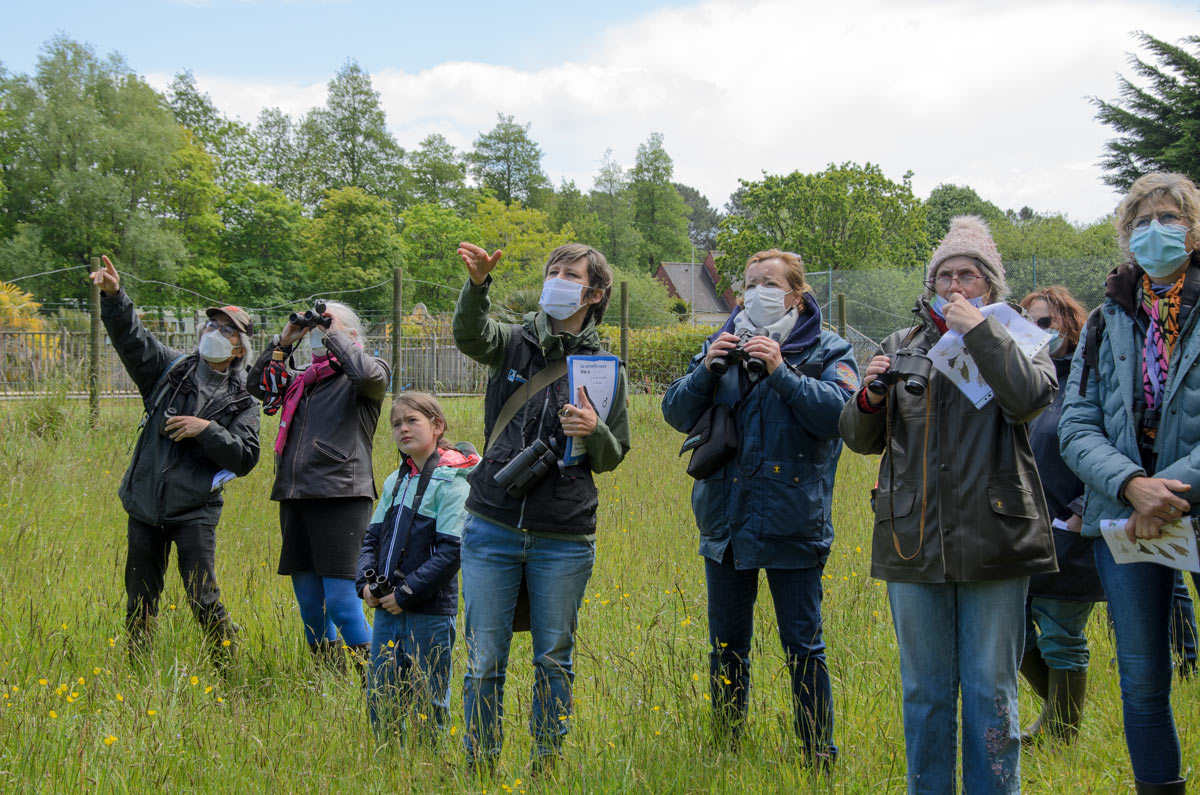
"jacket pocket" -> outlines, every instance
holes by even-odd
[[[697,526],[702,537],[722,537],[725,533],[727,495],[725,486],[728,468],[723,468],[706,479],[695,481],[693,486],[691,500]]]
[[[762,466],[761,475],[764,486],[762,509],[762,536],[797,538],[820,540],[824,534],[826,507],[824,481],[820,469],[815,470],[811,465],[792,462],[766,462]]]
[[[1041,560],[1053,560],[1054,556],[1052,537],[1048,521],[1040,515],[1038,496],[1030,489],[1007,479],[989,482],[987,489],[989,511],[982,514],[978,546],[980,567],[991,568],[1011,563],[1018,564]]]
[[[1001,483],[993,482],[988,484],[987,490],[989,505],[994,513],[1007,517],[1030,519],[1035,519],[1039,517],[1036,501],[1031,491],[1021,486],[1008,483]]]
[[[319,440],[314,440],[313,445],[317,452],[323,456],[338,462],[344,463],[350,459],[350,454],[342,451],[327,442]]]

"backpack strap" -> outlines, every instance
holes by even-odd
[[[1079,385],[1079,396],[1086,395],[1087,383],[1090,371],[1097,368],[1100,343],[1106,323],[1102,305],[1092,310],[1086,323],[1086,335],[1084,345],[1083,365]]]
[[[144,414],[138,427],[139,431],[144,427],[150,417],[161,403],[170,386],[169,375],[178,364],[185,359],[187,354],[181,353],[171,361],[160,375],[149,394],[144,400]]]

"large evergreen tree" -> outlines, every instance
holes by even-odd
[[[536,207],[540,206],[550,183],[541,168],[542,152],[538,144],[529,137],[530,122],[522,125],[515,122],[512,115],[499,114],[496,126],[487,133],[481,134],[474,142],[474,150],[469,156],[472,175],[482,188],[488,189],[507,206],[517,201]]]
[[[1187,36],[1179,47],[1140,32],[1138,39],[1151,58],[1129,57],[1136,81],[1121,76],[1119,83],[1119,98],[1110,102],[1097,98],[1091,99],[1098,108],[1097,118],[1118,133],[1118,137],[1107,142],[1102,164],[1106,171],[1105,182],[1123,190],[1144,173],[1160,170],[1180,172],[1200,180],[1200,35]]]

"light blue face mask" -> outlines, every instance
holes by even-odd
[[[1063,341],[1057,329],[1049,329],[1049,340],[1047,344],[1047,351],[1052,357],[1056,357],[1060,352]]]
[[[935,293],[930,303],[932,309],[940,317],[945,318],[944,309],[951,302],[948,300]],[[977,308],[982,308],[985,304],[985,298],[981,296],[979,297],[967,299],[969,303]]]
[[[1186,262],[1192,253],[1186,249],[1187,228],[1176,224],[1163,225],[1155,218],[1146,226],[1134,230],[1129,241],[1130,250],[1139,266],[1152,278],[1162,278],[1170,275]]]

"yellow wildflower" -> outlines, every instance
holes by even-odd
[[[110,746],[114,744],[117,740],[116,736],[110,735],[104,738],[104,742],[106,746]]]

